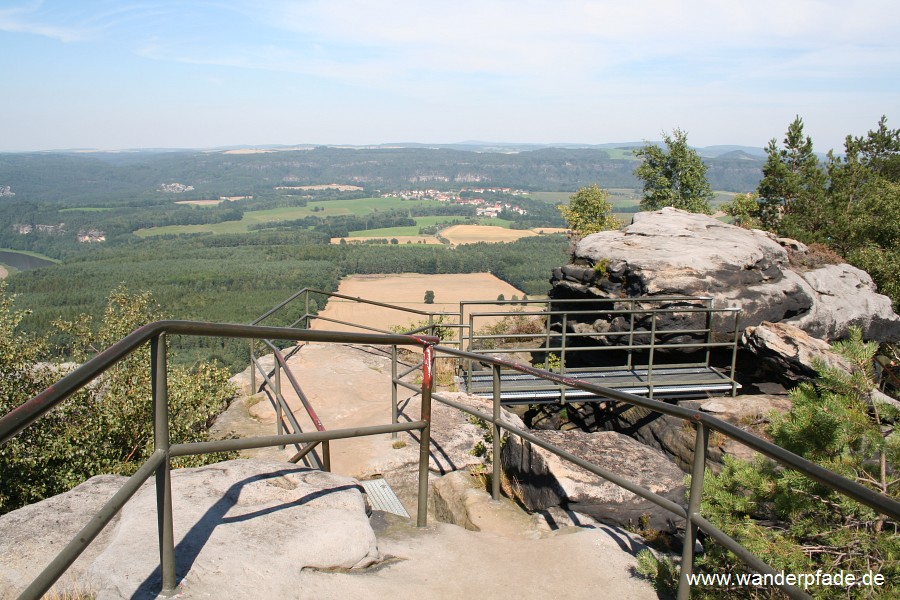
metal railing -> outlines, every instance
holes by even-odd
[[[258,357],[254,356],[251,345],[251,372],[258,370],[264,381],[257,390],[255,383],[250,387],[253,393],[264,391],[275,408],[276,424],[276,433],[281,436],[285,431],[285,426],[290,427],[292,433],[302,433],[302,429],[294,413],[282,393],[282,373],[286,376],[316,430],[320,432],[327,431],[307,398],[287,363],[287,359],[300,350],[300,346],[295,346],[284,356],[281,351],[271,340],[262,340],[263,344],[271,350],[274,364],[271,372],[265,369]],[[296,464],[302,459],[306,465],[330,472],[330,442],[326,440],[322,444],[322,458],[315,450],[317,444],[309,444],[305,447],[296,446],[297,452],[288,461]]]
[[[389,334],[345,333],[250,325],[228,325],[164,320],[142,327],[110,347],[38,395],[0,419],[0,445],[140,347],[150,342],[155,450],[150,457],[23,593],[22,598],[37,598],[48,590],[145,481],[155,474],[158,506],[160,563],[163,595],[173,593],[176,587],[170,469],[170,457],[302,443],[302,452],[309,452],[316,444],[358,436],[419,431],[418,496],[417,526],[425,526],[427,518],[428,463],[431,437],[431,404],[433,399],[490,423],[493,430],[493,462],[492,497],[500,497],[502,435],[505,430],[655,504],[686,522],[678,595],[679,600],[690,597],[689,577],[693,571],[695,541],[700,530],[729,550],[752,569],[763,574],[775,574],[775,570],[707,520],[700,512],[710,430],[718,432],[801,474],[896,521],[900,521],[900,503],[705,413],[595,385],[561,374],[458,348],[435,345],[436,338]],[[168,436],[166,335],[197,335],[256,339],[380,345],[392,348],[392,385],[395,390],[390,424],[343,429],[180,444],[172,444]],[[502,369],[514,370],[573,389],[582,390],[607,400],[637,406],[684,420],[696,427],[691,483],[686,506],[675,503],[619,475],[557,447],[501,418],[500,379]],[[434,362],[438,357],[479,361],[491,366],[493,385],[492,415],[433,392]],[[399,424],[396,396],[398,386],[422,395],[419,419]],[[397,348],[408,346],[423,347],[423,362],[400,371]],[[792,598],[810,598],[802,589],[791,586],[780,586]],[[407,380],[412,374],[422,372],[420,385]]]
[[[560,457],[657,505],[686,523],[677,599],[686,600],[690,595],[689,579],[693,570],[695,546],[699,530],[733,553],[748,566],[758,573],[776,575],[777,571],[709,521],[700,512],[710,431],[717,432],[758,452],[769,459],[798,472],[826,487],[865,505],[896,521],[900,521],[900,502],[865,487],[707,413],[603,387],[570,377],[495,357],[438,345],[433,348],[438,358],[443,355],[465,360],[476,360],[490,365],[493,379],[492,414],[488,414],[437,393],[432,394],[432,399],[490,423],[492,428],[492,497],[496,500],[500,498],[502,435],[503,431],[513,434]],[[509,423],[501,417],[501,400],[500,381],[502,368],[517,371],[568,387],[585,391],[607,400],[644,408],[680,419],[695,426],[695,438],[690,487],[686,506],[679,505],[619,475],[583,459]],[[780,589],[793,598],[807,599],[812,597],[796,586],[780,585]],[[396,367],[392,368],[394,384],[415,391],[416,386],[404,380]]]
[[[489,352],[493,355],[524,353],[535,353],[557,357],[559,374],[575,371],[586,374],[626,370],[638,374],[652,399],[658,386],[669,384],[664,378],[654,379],[654,371],[661,373],[660,369],[699,369],[694,378],[679,376],[678,388],[726,384],[732,396],[736,395],[739,386],[735,378],[737,350],[740,333],[740,310],[736,308],[715,308],[712,297],[670,297],[557,300],[530,300],[483,302],[468,301],[461,303],[460,320],[467,318],[468,338],[459,340],[458,347],[473,352]],[[514,318],[532,320],[532,329],[541,330],[522,333],[494,331],[481,323],[500,318],[509,318],[511,313]],[[569,326],[575,322],[599,322],[607,323],[607,331],[575,331]],[[474,306],[494,305],[521,305],[524,311],[472,310]],[[532,392],[559,390],[560,402],[566,402],[565,387],[547,385],[528,388]],[[682,356],[687,351],[697,358],[674,363],[659,359],[675,352]],[[726,351],[729,359],[714,370],[712,362],[713,352]],[[470,390],[477,361],[468,360],[465,376]],[[593,366],[603,354],[615,359],[613,366]],[[684,325],[663,327],[658,324],[663,318],[673,322],[684,321]]]
[[[707,386],[736,395],[740,387],[735,378],[737,350],[740,333],[740,311],[736,308],[716,308],[711,296],[675,296],[579,299],[468,300],[459,302],[459,312],[429,311],[304,287],[251,323],[258,324],[277,315],[294,327],[300,325],[309,329],[314,321],[350,327],[362,331],[393,333],[389,330],[319,315],[319,307],[332,299],[391,310],[421,324],[404,332],[410,334],[442,335],[441,344],[469,351],[489,351],[492,355],[529,352],[558,356],[559,373],[575,370],[600,373],[625,369],[633,372],[647,388],[647,395],[652,398],[670,382],[654,375],[664,369],[680,368],[678,389]],[[541,330],[533,333],[491,332],[490,325],[504,318],[531,319]],[[583,332],[569,331],[571,322],[604,320],[618,325],[604,332],[589,331]],[[605,367],[583,366],[599,353],[617,357],[621,364]],[[665,363],[660,357],[690,350],[696,358],[687,362]],[[476,361],[465,361],[463,367],[467,387],[470,391]],[[528,390],[535,392],[554,390],[559,392],[561,402],[566,402],[565,387],[548,385]],[[658,322],[663,318],[685,321],[686,325],[661,327]],[[713,366],[713,353],[718,351],[723,354]],[[691,369],[696,369],[694,378],[684,375]],[[251,362],[255,359],[251,342]],[[295,310],[298,302],[303,310]]]
[[[368,326],[353,322],[324,317],[317,313],[320,308],[316,299],[322,299],[325,303],[330,299],[342,300],[357,303],[363,306],[372,306],[393,310],[425,322],[422,330],[436,325],[442,319],[456,316],[457,312],[428,311],[341,294],[334,292],[329,292],[312,288],[303,288],[269,310],[250,323],[257,325],[284,311],[294,303],[298,301],[302,301],[303,311],[287,327],[294,327],[300,325],[308,329],[314,320],[334,324],[348,326],[358,329],[378,333],[390,334],[395,332],[375,327]],[[443,323],[442,326],[451,327],[457,327],[455,323]]]
[[[430,443],[430,416],[432,345],[437,339],[419,336],[332,332],[246,325],[232,325],[182,321],[160,321],[143,326],[103,351],[31,399],[0,418],[0,446],[142,346],[150,343],[150,359],[154,452],[21,594],[20,598],[37,599],[47,592],[146,481],[155,475],[156,488],[162,596],[175,593],[176,584],[171,477],[171,458],[175,457],[297,444],[303,445],[300,454],[308,453],[317,445],[340,439],[405,431],[418,431],[422,441],[419,460],[419,485],[417,526],[425,526],[427,521],[428,450]],[[355,344],[376,344],[423,347],[425,359],[421,386],[422,404],[420,419],[416,421],[325,431],[284,433],[268,436],[188,443],[172,443],[169,437],[168,421],[167,340],[168,335],[184,335]]]

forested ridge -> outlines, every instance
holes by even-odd
[[[0,154],[0,185],[10,185],[18,200],[104,206],[140,203],[156,196],[159,185],[176,181],[195,188],[178,199],[205,198],[226,195],[270,195],[273,185],[297,186],[330,183],[352,184],[367,189],[415,189],[425,185],[439,189],[457,188],[463,185],[521,188],[534,191],[572,191],[598,181],[606,188],[636,188],[639,184],[633,173],[636,162],[633,158],[612,158],[606,150],[549,148],[516,153],[499,153],[423,148],[353,149],[322,147],[309,150],[248,154],[228,154],[220,152],[179,152],[127,154],[109,153],[67,153]],[[705,160],[708,166],[712,188],[743,193],[754,189],[760,178],[763,160],[743,153],[730,153]]]
[[[20,273],[9,279],[9,291],[20,295],[19,304],[32,310],[21,323],[25,331],[47,332],[55,319],[75,319],[80,313],[98,314],[111,290],[124,281],[132,291],[150,291],[166,313],[175,318],[237,323],[247,323],[294,292],[305,287],[336,292],[340,277],[352,274],[419,272],[424,274],[489,272],[534,296],[547,293],[549,272],[567,259],[568,240],[562,235],[529,237],[512,243],[491,244],[481,243],[451,248],[443,245],[393,244],[330,244],[323,234],[305,230],[286,230],[237,235],[209,235],[140,240],[119,247],[94,248],[59,265]],[[179,353],[176,360],[189,362],[209,358],[236,370],[246,365],[246,345],[240,341],[189,338],[173,341]]]

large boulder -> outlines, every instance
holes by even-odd
[[[849,372],[851,367],[848,361],[833,351],[828,343],[820,339],[814,338],[798,327],[785,323],[775,323],[763,322],[761,325],[747,328],[742,335],[741,344],[755,356],[757,363],[764,377],[791,386],[800,382],[813,380],[819,375],[813,363],[820,362],[828,367]]]
[[[217,597],[294,597],[303,568],[346,569],[366,567],[381,559],[369,520],[366,498],[356,480],[276,461],[236,460],[194,469],[176,469],[172,474],[177,579],[182,590],[215,589]],[[160,588],[155,489],[152,480],[142,487],[60,583],[103,598],[155,598]],[[125,479],[104,476],[90,480],[68,493],[16,510],[0,518],[0,597],[15,597],[84,525]]]
[[[900,340],[900,317],[892,311],[890,299],[879,294],[868,274],[847,264],[804,267],[815,262],[802,259],[809,252],[806,247],[790,240],[779,240],[766,232],[739,228],[705,215],[665,208],[659,211],[636,213],[632,224],[618,231],[607,231],[588,235],[576,244],[571,264],[553,271],[551,296],[556,299],[646,297],[681,295],[714,297],[716,307],[740,307],[742,326],[754,326],[764,322],[786,322],[796,325],[814,337],[826,339],[845,337],[850,326],[860,327],[866,339],[885,341]],[[718,326],[726,327],[723,319]]]
[[[602,522],[625,526],[636,523],[646,515],[652,527],[674,532],[674,515],[617,485],[566,461],[547,450],[511,435],[503,448],[501,460],[510,493],[529,510],[536,511],[558,506],[588,515]],[[534,431],[534,435],[545,441],[644,487],[678,504],[684,504],[684,473],[661,452],[616,432]]]
[[[687,473],[691,468],[695,441],[695,430],[680,418],[656,412],[640,406],[611,403],[607,405],[596,405],[596,421],[592,427],[620,433],[662,453]],[[683,400],[678,403],[682,407],[707,412],[720,419],[756,435],[763,434],[768,415],[773,411],[783,412],[790,410],[791,402],[786,395],[755,394],[707,399]],[[741,458],[752,458],[753,452],[745,446],[726,437],[711,434],[707,457],[707,467],[715,471],[720,470],[724,457],[729,455]],[[567,412],[571,412],[571,405],[567,405]]]
[[[817,371],[819,366],[852,374],[853,368],[848,360],[834,351],[828,343],[811,337],[797,327],[782,323],[778,324],[764,323],[760,326],[747,328],[742,337],[742,344],[755,355],[760,371],[759,375],[791,386],[801,382],[814,380],[821,374]],[[872,389],[869,395],[869,402],[888,404],[900,409],[900,402],[882,392],[877,387]]]

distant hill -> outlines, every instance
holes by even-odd
[[[732,145],[715,145],[696,149],[701,156],[705,158],[714,158],[723,157],[734,154],[736,159],[739,155],[743,155],[750,158],[765,159],[766,154],[764,149],[755,147]]]
[[[0,186],[10,186],[17,201],[59,201],[69,203],[117,204],[154,195],[161,185],[176,182],[192,187],[197,198],[261,194],[277,186],[340,183],[360,186],[369,191],[420,188],[455,189],[474,186],[510,187],[536,191],[572,191],[595,182],[605,188],[635,188],[641,186],[634,176],[635,159],[628,150],[640,143],[624,143],[590,147],[541,146],[507,144],[487,152],[488,145],[460,144],[468,149],[388,146],[374,147],[255,148],[242,150],[21,153],[0,154]],[[744,192],[754,189],[761,177],[763,159],[742,149],[705,157],[710,183],[716,190]]]

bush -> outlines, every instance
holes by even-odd
[[[71,397],[0,447],[0,470],[3,474],[3,485],[0,489],[0,514],[65,491],[95,475],[106,473],[131,475],[153,451],[152,404],[148,346],[144,346],[106,372],[92,384]],[[46,340],[19,332],[18,325],[26,312],[13,310],[13,298],[5,294],[5,286],[0,286],[0,414],[6,414],[60,378],[66,369],[49,361],[54,357]],[[235,392],[225,369],[202,363],[193,369],[169,365],[168,376],[170,440],[174,443],[205,441],[211,420],[225,408]],[[59,322],[58,327],[70,336],[65,348],[77,359],[82,359],[118,340],[138,326],[159,318],[149,294],[131,295],[123,286],[111,293],[99,336],[90,333],[90,317],[83,316],[73,322]],[[194,466],[218,461],[230,455],[218,454],[174,459],[173,466]]]
[[[622,225],[612,213],[612,206],[609,200],[609,193],[595,184],[588,187],[581,188],[571,197],[569,205],[560,205],[559,209],[569,228],[581,237],[605,230],[617,229]]]
[[[751,463],[727,457],[719,474],[706,473],[702,510],[709,520],[777,570],[796,573],[814,573],[820,569],[827,573],[872,571],[884,576],[887,584],[879,588],[818,588],[809,590],[817,597],[895,597],[900,576],[900,538],[897,534],[898,524],[796,472],[760,458]],[[852,362],[852,375],[818,365],[820,377],[814,384],[803,384],[791,392],[792,408],[788,413],[771,415],[768,431],[776,444],[861,484],[897,499],[900,495],[900,434],[884,424],[897,418],[896,411],[884,404],[872,405],[868,397],[873,388],[872,361],[878,345],[863,342],[859,329],[852,332],[850,340],[835,344],[835,350]],[[698,558],[696,570],[708,572],[744,572],[745,566],[721,546],[710,544],[705,555]]]
[[[486,335],[520,335],[527,334],[536,336],[545,332],[545,318],[540,316],[531,316],[521,308],[512,311],[498,322],[488,326],[475,333],[479,336]],[[524,343],[530,346],[529,339],[511,337],[509,338],[498,338],[482,340],[478,340],[478,347],[473,349],[490,349],[499,347],[520,345]]]

